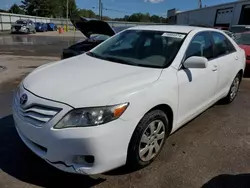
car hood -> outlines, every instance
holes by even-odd
[[[245,51],[246,55],[250,55],[250,45],[239,45],[239,47],[243,49]]]
[[[27,26],[27,24],[18,24],[14,23],[14,24],[11,25],[13,26]]]
[[[62,102],[70,105],[76,108],[94,106],[108,105],[113,99],[121,95],[131,94],[137,92],[137,89],[141,88],[156,81],[160,76],[162,69],[157,69],[140,67],[115,63],[91,57],[85,54],[53,63],[48,64],[38,68],[28,75],[23,82],[23,86],[29,91],[38,96],[52,100]],[[129,101],[120,101],[124,103]]]
[[[89,38],[91,34],[101,34],[105,35],[112,36],[116,33],[108,23],[104,21],[94,19],[90,19],[79,16],[73,15],[75,16],[71,16],[71,18],[70,18],[73,25],[78,29],[88,38]]]

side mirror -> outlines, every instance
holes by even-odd
[[[183,64],[184,67],[188,69],[202,69],[206,68],[208,63],[208,59],[204,57],[195,56],[191,56],[193,57],[189,57],[188,60],[187,58]]]

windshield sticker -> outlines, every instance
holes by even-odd
[[[169,37],[174,38],[182,39],[186,36],[185,35],[176,33],[165,33],[161,36],[165,37]]]

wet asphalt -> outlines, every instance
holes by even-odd
[[[133,187],[146,188],[150,187],[169,188],[195,188],[199,187],[208,188],[250,188],[250,182],[250,83],[249,79],[242,82],[240,90],[236,99],[231,105],[223,105],[219,103],[213,106],[172,135],[170,136],[157,160],[147,167],[137,171],[132,172],[125,168],[120,168],[97,177],[93,177],[64,173],[52,167],[35,155],[22,143],[15,130],[13,120],[11,113],[11,104],[13,91],[22,78],[19,78],[0,85],[0,188],[49,187],[104,187]],[[0,45],[0,53],[9,53],[28,56],[32,48],[32,53],[36,56],[59,56],[63,46],[67,46],[68,42],[72,42],[72,38],[62,39],[51,37],[32,37],[28,39],[36,44],[13,43]],[[43,44],[46,39],[49,44]]]
[[[14,35],[7,34],[4,34],[0,35],[0,55],[12,55],[33,56],[51,56],[60,57],[62,52],[62,49],[68,47],[81,39],[81,37],[77,36],[78,37],[70,36],[41,36],[22,34],[12,34]]]

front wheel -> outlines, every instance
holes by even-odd
[[[228,95],[223,99],[224,103],[228,104],[232,102],[233,102],[237,95],[239,88],[241,80],[241,75],[239,72],[234,79],[229,91]]]
[[[163,148],[165,141],[169,134],[168,125],[168,119],[166,115],[163,111],[159,110],[155,110],[146,114],[142,119],[136,128],[134,132],[129,145],[128,154],[127,164],[129,167],[136,168],[141,168],[148,165],[155,160],[155,159]]]

